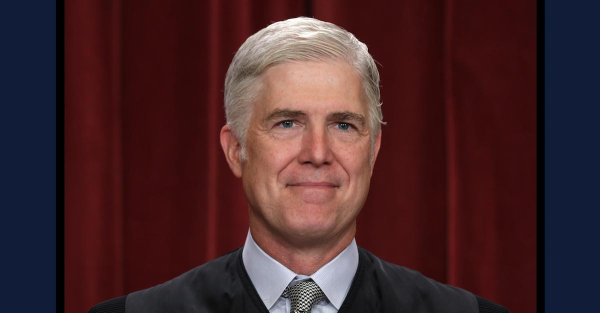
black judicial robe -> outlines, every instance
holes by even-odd
[[[90,309],[90,313],[158,313],[174,312],[183,313],[200,312],[205,313],[228,312],[269,313],[250,280],[242,262],[242,247],[221,257],[198,267],[162,284],[103,302]],[[415,271],[383,261],[366,250],[359,248],[359,265],[349,291],[338,313],[406,312],[411,313],[431,312],[450,313],[485,313],[508,312],[505,308],[473,294],[465,290],[440,283],[426,277]]]

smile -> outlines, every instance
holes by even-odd
[[[319,188],[335,188],[340,187],[337,185],[332,183],[326,182],[302,182],[298,183],[288,184],[287,187],[300,187]]]

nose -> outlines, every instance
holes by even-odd
[[[302,149],[298,158],[298,161],[302,164],[311,164],[318,167],[324,165],[328,165],[332,163],[333,159],[332,144],[332,140],[325,127],[313,127],[306,130],[302,139]]]

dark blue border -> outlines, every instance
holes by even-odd
[[[545,312],[545,218],[545,5],[544,1],[537,1],[537,59],[537,126],[537,192],[537,221],[536,225],[537,235],[536,241],[537,245],[537,267],[536,276],[537,280],[536,291],[536,296],[537,312]]]
[[[0,123],[1,145],[0,151],[1,211],[0,226],[2,274],[2,312],[56,312],[56,199],[56,150],[56,5],[55,1],[41,1],[4,1],[0,13],[0,31],[2,42],[0,53],[2,57],[0,97]]]
[[[600,214],[600,204],[598,200],[600,193],[599,175],[600,149],[600,98],[599,61],[600,51],[599,46],[600,30],[598,3],[594,1],[546,1],[545,76],[545,130],[546,134],[545,151],[546,172],[545,176],[546,238],[545,259],[546,279],[546,312],[590,312],[597,308],[598,284],[600,277]]]
[[[65,49],[64,39],[65,35],[64,8],[64,0],[57,0],[56,5],[56,79],[57,83],[56,100],[56,135],[57,133],[56,170],[57,174],[56,179],[57,192],[56,207],[56,248],[56,312],[65,312],[65,300],[64,277],[65,266],[64,260],[65,256],[64,239],[64,198],[65,194],[64,187],[64,118],[65,114],[64,109],[64,76],[65,69],[64,65],[65,55],[64,51]]]

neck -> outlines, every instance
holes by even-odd
[[[354,222],[347,230],[345,230],[328,238],[287,238],[284,236],[278,236],[273,234],[263,227],[258,227],[251,222],[250,225],[250,230],[252,237],[256,243],[263,251],[296,274],[305,275],[311,275],[335,258],[338,255],[351,243],[355,235],[356,227]]]

